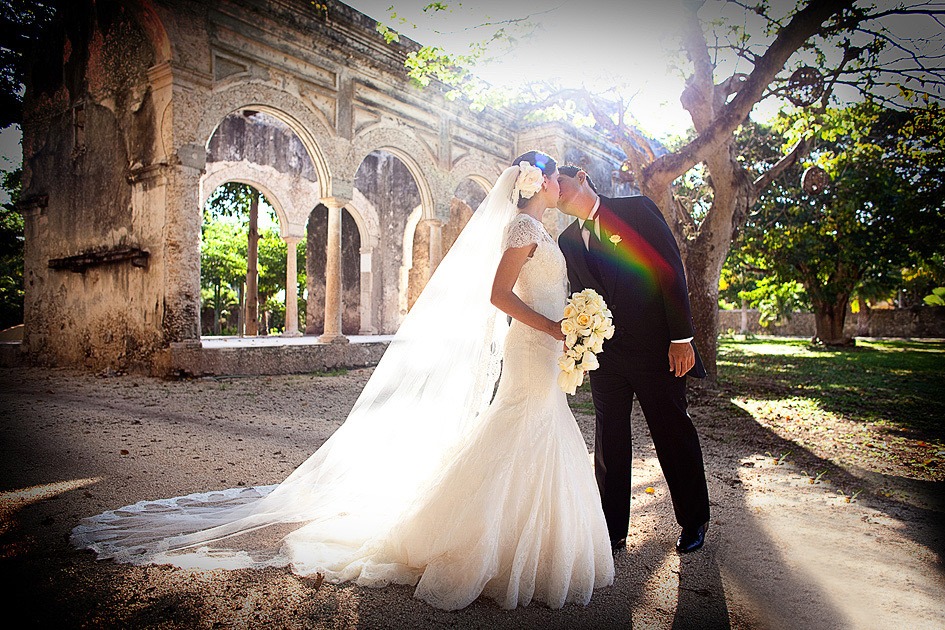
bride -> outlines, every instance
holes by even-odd
[[[483,595],[510,609],[537,600],[557,609],[569,601],[587,605],[594,589],[613,583],[614,567],[608,533],[585,443],[557,381],[557,358],[562,347],[559,323],[566,301],[565,258],[538,218],[559,199],[557,167],[552,157],[531,150],[505,170],[438,267],[392,341],[343,425],[306,461],[277,486],[232,489],[138,503],[85,519],[71,532],[74,546],[94,550],[99,558],[137,564],[166,563],[189,568],[234,568],[288,566],[299,575],[321,574],[329,581],[380,587],[392,583],[416,585],[415,596],[440,609],[461,609]]]

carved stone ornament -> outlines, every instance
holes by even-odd
[[[801,184],[804,191],[808,194],[819,194],[826,188],[830,181],[829,175],[825,170],[818,166],[811,166],[804,171],[801,180]]]
[[[814,104],[824,94],[824,81],[822,75],[816,68],[805,66],[796,70],[788,80],[786,98],[796,106],[805,107]]]

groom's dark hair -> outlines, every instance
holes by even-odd
[[[574,178],[578,172],[584,170],[576,166],[570,165],[565,165],[558,168],[559,174]],[[585,170],[586,180],[592,190],[596,193],[598,192],[596,187],[590,175]]]

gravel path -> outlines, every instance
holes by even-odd
[[[0,397],[0,566],[6,610],[18,610],[24,627],[186,628],[239,627],[308,628],[599,628],[759,628],[945,628],[945,588],[942,485],[888,478],[862,470],[835,470],[816,482],[804,471],[830,467],[808,453],[789,463],[770,456],[799,448],[753,423],[752,417],[708,392],[695,393],[692,412],[702,435],[714,513],[706,549],[680,559],[672,549],[677,532],[668,495],[641,417],[635,417],[634,505],[628,551],[618,556],[616,585],[597,591],[588,607],[569,606],[555,612],[539,605],[505,612],[483,599],[459,612],[442,612],[413,599],[409,587],[373,589],[315,583],[284,570],[195,572],[163,566],[134,567],[101,561],[68,545],[68,533],[81,517],[138,501],[242,485],[265,485],[281,481],[337,428],[370,375],[369,368],[337,376],[293,376],[165,381],[138,376],[99,376],[63,370],[0,369],[4,384]],[[586,395],[578,395],[572,405],[590,447],[592,426]]]

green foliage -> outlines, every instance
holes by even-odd
[[[226,182],[213,191],[206,201],[204,211],[204,225],[210,220],[225,218],[236,221],[244,228],[248,225],[250,209],[254,196],[259,194],[259,217],[267,217],[270,221],[275,219],[275,212],[268,200],[251,186],[237,182]]]
[[[245,282],[247,270],[249,208],[256,190],[245,184],[230,182],[216,189],[205,205],[201,254],[201,282],[203,303],[213,307],[218,317],[240,307],[238,288]],[[270,324],[284,325],[287,246],[276,227],[266,227],[259,230],[257,271],[260,309],[272,313]],[[306,285],[305,240],[297,245],[298,295],[302,296]],[[259,200],[260,223],[275,224],[275,211],[261,194]],[[300,303],[300,319],[304,322],[304,303]]]
[[[925,296],[924,301],[927,305],[934,306],[945,306],[945,287],[936,287],[930,295]]]
[[[779,324],[789,319],[793,313],[807,306],[806,294],[802,285],[796,281],[778,282],[772,277],[763,277],[758,279],[754,289],[740,292],[739,296],[745,299],[748,304],[759,311],[759,323],[766,328],[772,324]]]
[[[4,0],[0,5],[0,129],[22,122],[23,87],[32,48],[45,30],[52,23],[58,2],[47,0]]]
[[[22,169],[4,173],[2,185],[12,201],[0,205],[0,330],[22,323],[24,294],[23,282],[24,266],[24,218],[16,207],[21,192]]]
[[[523,99],[523,94],[491,86],[474,74],[476,67],[500,58],[514,49],[521,37],[525,36],[537,26],[526,16],[499,22],[484,21],[481,25],[490,33],[481,40],[471,43],[465,53],[449,51],[439,46],[422,45],[419,49],[406,53],[405,68],[412,83],[418,87],[428,87],[434,80],[447,87],[446,96],[449,100],[464,99],[474,111],[481,111],[488,106],[507,105]],[[376,28],[388,44],[400,42],[400,33],[409,30],[415,30],[419,27],[398,14],[391,5],[388,11],[390,25],[377,21]],[[465,8],[462,3],[431,2],[423,7],[423,12],[429,16],[432,24],[438,19],[447,19],[453,11]]]
[[[882,290],[889,291],[903,282],[902,268],[942,253],[940,234],[945,230],[945,187],[941,167],[945,118],[938,106],[930,106],[919,112],[894,112],[866,103],[845,109],[829,111],[819,119],[782,115],[775,128],[789,137],[805,124],[816,130],[822,142],[811,155],[811,162],[825,169],[831,176],[831,184],[822,195],[809,195],[800,188],[801,168],[792,169],[768,190],[757,205],[744,230],[743,255],[755,259],[777,282],[802,282],[816,310],[843,302],[860,287],[874,295]]]
[[[239,304],[236,288],[244,281],[246,276],[247,238],[245,232],[239,226],[229,222],[217,220],[205,223],[201,247],[201,286],[204,302],[212,306],[218,315]]]

